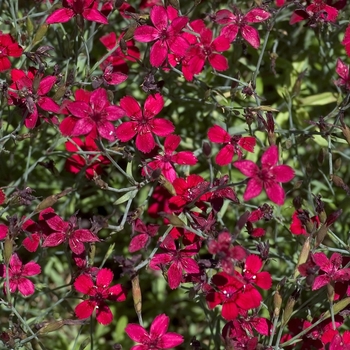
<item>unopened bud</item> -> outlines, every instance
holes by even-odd
[[[296,279],[299,275],[300,274],[299,269],[298,269],[300,265],[305,263],[307,260],[309,255],[310,249],[310,236],[308,236],[304,243],[299,256],[298,263],[295,269],[294,274],[294,278]]]
[[[57,201],[58,199],[57,195],[52,195],[48,197],[47,197],[42,201],[39,203],[35,210],[35,212],[39,212],[54,205]]]
[[[327,286],[327,293],[328,299],[330,303],[333,303],[334,299],[335,292],[334,289],[334,283],[328,283]]]
[[[273,299],[273,303],[274,307],[273,317],[279,317],[281,307],[282,303],[282,298],[278,290],[277,290],[274,295]]]
[[[318,231],[316,235],[316,242],[315,247],[317,248],[323,241],[326,236],[328,229],[326,225],[322,225]]]
[[[318,216],[321,223],[323,224],[325,223],[327,219],[327,215],[325,211],[323,209],[319,214]]]
[[[135,311],[139,318],[141,317],[142,307],[142,296],[141,289],[139,283],[139,276],[137,275],[131,280],[132,284],[132,296],[133,298]]]
[[[211,145],[207,142],[203,142],[202,149],[203,154],[208,158],[210,157],[211,153]]]
[[[334,166],[333,167],[335,171],[338,171],[340,168],[342,164],[342,160],[341,158],[337,158],[334,163]]]
[[[341,126],[341,129],[346,141],[347,141],[347,142],[350,146],[350,130],[347,125],[343,124],[345,125]]]
[[[48,28],[49,25],[45,23],[43,24],[42,24],[36,33],[34,38],[33,41],[33,46],[37,43],[41,41],[44,36],[46,35]]]
[[[8,265],[13,252],[13,240],[10,238],[6,237],[4,244],[4,259],[5,265]]]
[[[38,330],[37,334],[46,334],[55,331],[59,329],[65,324],[63,320],[59,320],[61,321],[57,321],[51,322],[47,324]]]

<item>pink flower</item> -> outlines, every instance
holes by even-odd
[[[60,108],[52,99],[46,96],[55,84],[57,79],[55,76],[48,76],[44,77],[34,69],[30,68],[26,74],[23,70],[13,69],[11,71],[11,78],[13,82],[10,87],[15,90],[19,91],[16,93],[12,92],[9,94],[11,99],[10,104],[18,105],[23,108],[26,118],[24,123],[27,128],[33,128],[36,126],[39,116],[38,107],[46,111],[53,112],[58,112]],[[40,77],[39,84],[37,78]]]
[[[223,272],[218,273],[212,277],[212,282],[214,287],[209,290],[206,298],[209,308],[212,309],[222,303],[222,317],[227,320],[233,320],[239,315],[250,309],[259,307],[262,298],[258,291],[250,285],[245,285],[240,281],[241,277],[239,273],[235,271],[233,276]]]
[[[130,338],[136,342],[140,343],[141,345],[132,346],[131,350],[154,350],[169,349],[182,344],[184,340],[182,336],[176,333],[167,332],[169,325],[169,317],[163,314],[157,316],[153,321],[150,327],[150,333],[147,332],[145,328],[137,324],[128,324],[125,329],[125,331]]]
[[[231,136],[228,132],[218,125],[215,125],[209,129],[208,133],[208,137],[211,142],[218,143],[223,143],[224,147],[218,153],[215,160],[218,165],[222,166],[230,164],[235,153],[238,155],[238,159],[241,159],[243,154],[240,148],[242,148],[250,152],[254,152],[254,148],[257,140],[253,137],[241,137],[241,135],[237,135]]]
[[[343,40],[342,40],[341,44],[344,45],[347,54],[350,58],[350,24],[349,24],[346,29]],[[338,72],[337,73],[340,75]]]
[[[66,150],[69,152],[77,152],[79,151],[96,152],[96,154],[89,154],[83,155],[77,154],[73,155],[66,160],[65,167],[66,170],[74,174],[78,174],[82,169],[85,169],[85,174],[88,179],[93,179],[95,174],[101,175],[103,171],[102,166],[111,163],[105,156],[99,155],[99,151],[95,142],[91,137],[86,137],[84,142],[78,138],[72,138],[73,142],[67,141],[65,144]]]
[[[158,92],[157,94],[148,96],[142,111],[139,103],[132,96],[126,96],[120,100],[120,104],[131,121],[125,122],[120,125],[116,128],[116,134],[118,139],[123,142],[127,142],[136,136],[136,145],[137,149],[144,153],[150,152],[156,146],[153,135],[164,137],[172,133],[175,128],[172,122],[159,118],[153,118],[163,109],[164,103],[163,97]]]
[[[80,90],[76,92],[76,101],[69,103],[67,106],[68,111],[73,115],[64,119],[60,125],[60,129],[63,135],[68,136],[90,135],[92,137],[97,134],[101,137],[110,141],[115,141],[115,127],[111,122],[119,119],[126,114],[124,112],[120,107],[110,104],[106,90],[102,88],[100,88],[91,93],[88,91]]]
[[[195,255],[199,252],[200,246],[198,242],[193,244],[189,245],[182,249],[178,249],[175,244],[174,240],[171,236],[167,236],[167,237],[161,246],[165,251],[164,253],[155,254],[155,255],[150,262],[149,267],[154,270],[160,270],[162,265],[170,265],[167,273],[169,286],[172,289],[176,289],[180,284],[182,279],[183,271],[185,271],[190,274],[195,274],[199,273],[199,268],[198,264],[191,256]]]
[[[18,289],[20,293],[24,296],[28,296],[33,294],[35,289],[34,285],[27,277],[38,275],[41,271],[41,267],[36,263],[32,261],[24,265],[16,253],[11,256],[9,263],[8,273],[9,283],[9,289],[11,293],[15,293]],[[3,278],[7,278],[6,271],[6,267],[3,263],[0,266],[0,274]]]
[[[214,39],[212,30],[206,27],[204,21],[199,19],[192,22],[190,25],[193,31],[199,34],[194,45],[191,45],[187,51],[185,61],[182,68],[185,78],[190,81],[192,80],[195,74],[199,74],[202,70],[206,61],[207,60],[214,69],[218,71],[223,71],[229,69],[227,58],[220,53],[226,51],[230,48],[230,42],[225,36],[221,35]]]
[[[163,64],[170,49],[174,54],[182,55],[185,53],[188,44],[184,38],[179,34],[188,22],[188,18],[184,16],[177,17],[177,10],[175,19],[172,12],[170,12],[175,10],[170,6],[166,9],[162,6],[154,5],[150,11],[150,18],[154,26],[154,27],[145,25],[135,29],[134,36],[135,40],[142,42],[149,42],[154,41],[150,51],[150,62],[152,66],[159,67]]]
[[[278,148],[274,144],[265,151],[261,159],[261,169],[253,162],[249,160],[243,160],[234,162],[233,165],[246,176],[250,178],[243,197],[246,201],[259,196],[263,189],[264,188],[270,200],[279,205],[283,205],[285,200],[285,192],[279,182],[290,182],[295,176],[294,171],[289,165],[277,165],[278,159]]]
[[[95,0],[63,0],[62,2],[63,8],[58,9],[48,16],[45,22],[49,24],[60,23],[64,23],[68,21],[75,16],[80,15],[87,20],[103,24],[108,24],[107,18],[99,11],[93,7]]]
[[[325,273],[320,275],[315,278],[312,288],[312,290],[317,290],[331,282],[344,281],[350,281],[350,268],[342,268],[342,258],[341,254],[337,253],[333,253],[329,260],[326,255],[322,252],[313,254],[313,259],[316,265]]]
[[[95,279],[92,278],[91,275],[83,274],[78,277],[74,282],[74,286],[77,291],[86,295],[90,298],[85,300],[76,306],[75,310],[76,316],[80,319],[84,319],[91,316],[96,307],[96,319],[100,324],[107,325],[111,323],[113,319],[113,315],[110,309],[106,303],[106,300],[108,300],[120,302],[126,300],[126,293],[123,287],[119,284],[109,287],[113,279],[113,273],[110,269],[104,268],[99,270]]]
[[[6,70],[10,69],[11,65],[11,63],[9,59],[8,58],[9,56],[14,57],[20,57],[22,54],[23,50],[14,40],[10,34],[4,34],[0,32],[0,72],[6,71]]]
[[[47,225],[55,232],[46,237],[41,247],[54,247],[59,245],[64,242],[68,243],[70,248],[75,254],[79,254],[85,251],[84,243],[98,242],[99,238],[94,235],[90,230],[86,229],[76,229],[77,221],[76,215],[71,217],[68,222],[63,221],[61,217],[52,212],[45,213],[43,216],[46,220]]]
[[[133,237],[129,245],[129,252],[133,253],[147,247],[149,244],[152,237],[156,236],[157,233],[160,225],[152,224],[145,225],[140,219],[136,219],[133,223],[132,227],[133,231]],[[135,234],[135,232],[137,232],[140,234]]]
[[[258,31],[253,27],[247,24],[252,23],[259,23],[267,20],[271,15],[270,13],[258,8],[250,10],[247,14],[243,15],[237,8],[235,14],[228,10],[220,10],[216,13],[216,17],[215,19],[217,23],[225,25],[219,34],[225,37],[231,42],[235,40],[240,30],[242,36],[250,45],[256,49],[260,46],[260,39]]]
[[[340,78],[339,79],[335,81],[335,85],[340,86],[345,86],[343,87],[347,90],[350,90],[350,83],[349,66],[344,63],[339,57],[337,60],[336,69],[336,71]]]
[[[197,163],[197,159],[192,152],[188,151],[183,151],[176,153],[175,150],[179,145],[181,140],[181,137],[177,135],[170,135],[165,138],[164,144],[164,154],[155,156],[155,160],[147,164],[147,167],[150,167],[152,169],[161,169],[164,176],[168,181],[173,182],[177,177],[176,171],[173,166],[173,163],[183,165],[194,165]],[[147,173],[143,168],[143,176]]]
[[[272,279],[270,273],[266,271],[259,271],[263,268],[263,263],[259,256],[255,255],[249,255],[246,260],[242,273],[243,279],[248,283],[254,284],[263,289],[270,289],[272,284]]]
[[[326,4],[324,0],[314,0],[311,4],[307,6],[305,10],[296,10],[292,15],[290,20],[290,24],[294,24],[303,20],[308,19],[311,26],[314,26],[318,22],[334,22],[338,15],[338,10],[335,8]]]

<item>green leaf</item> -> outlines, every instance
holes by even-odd
[[[329,92],[325,92],[327,93],[322,93],[310,96],[300,99],[302,105],[312,106],[319,105],[325,105],[331,103],[333,103],[337,101],[337,95],[334,95],[336,94]]]
[[[129,200],[134,198],[138,192],[138,190],[134,190],[126,193],[115,202],[114,201],[114,205],[118,205],[123,203]]]

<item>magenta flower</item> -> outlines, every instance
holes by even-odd
[[[60,23],[64,23],[68,21],[75,16],[80,15],[87,20],[103,24],[108,24],[107,18],[99,11],[93,7],[95,0],[63,0],[62,2],[63,8],[58,9],[48,16],[45,22],[49,24]]]
[[[158,234],[159,225],[155,224],[149,224],[147,225],[140,220],[141,219],[137,219],[133,222],[132,226],[133,232],[133,237],[129,245],[129,252],[133,253],[140,250],[144,248],[147,248],[150,242],[152,237],[156,236],[157,232]],[[138,233],[140,234],[135,234]]]
[[[154,270],[160,270],[162,265],[170,265],[168,271],[168,284],[171,289],[176,289],[180,284],[182,279],[183,271],[185,271],[190,274],[195,274],[199,273],[199,267],[197,262],[190,257],[195,255],[199,252],[200,246],[198,242],[187,246],[183,249],[179,249],[176,247],[174,239],[170,236],[168,236],[161,246],[165,251],[164,253],[159,253],[154,255],[150,262],[149,267]]]
[[[164,176],[168,181],[173,182],[177,177],[177,175],[173,165],[173,163],[183,165],[194,165],[197,163],[197,159],[192,152],[188,151],[183,151],[176,153],[175,150],[179,145],[181,140],[181,137],[177,135],[170,135],[165,138],[164,144],[164,154],[155,156],[155,160],[147,164],[147,168],[149,167],[152,169],[161,169]],[[143,176],[147,173],[143,168]]]
[[[259,35],[258,30],[247,24],[252,23],[259,23],[267,20],[271,15],[270,13],[258,8],[250,10],[247,14],[243,15],[237,8],[235,14],[228,10],[219,10],[216,14],[216,19],[215,19],[217,23],[225,25],[219,34],[225,37],[231,42],[235,40],[239,32],[241,32],[242,37],[253,47],[256,49],[260,46],[260,39]]]
[[[245,149],[249,152],[254,152],[254,148],[256,144],[256,139],[250,136],[246,137],[241,137],[241,135],[235,135],[231,136],[228,132],[218,125],[215,125],[209,129],[208,133],[208,137],[211,142],[224,144],[224,146],[219,152],[216,156],[215,160],[218,165],[222,166],[230,164],[234,155],[237,154],[239,159],[241,159],[243,154],[241,148]]]
[[[246,176],[250,178],[243,197],[246,201],[259,196],[263,189],[264,188],[269,199],[279,205],[283,205],[285,200],[285,192],[279,182],[289,182],[294,178],[295,174],[293,169],[287,165],[277,165],[278,159],[278,148],[274,144],[265,151],[261,159],[261,169],[253,162],[249,160],[243,160],[234,162],[233,165]]]
[[[0,32],[0,72],[6,71],[6,70],[10,69],[11,65],[11,61],[7,58],[10,56],[15,57],[20,57],[22,54],[23,50],[14,40],[10,34],[4,34]]]
[[[63,221],[61,217],[52,212],[49,212],[43,215],[46,220],[46,223],[54,232],[46,237],[41,247],[54,247],[59,245],[64,242],[68,243],[70,248],[75,254],[79,254],[85,251],[84,243],[98,242],[99,238],[94,235],[90,230],[86,229],[76,229],[77,221],[76,215],[71,217],[68,222]]]
[[[207,60],[214,69],[218,71],[226,71],[229,67],[227,58],[220,53],[226,51],[230,48],[230,42],[225,36],[221,35],[214,39],[212,30],[206,27],[203,20],[194,20],[190,25],[194,32],[198,33],[198,37],[196,37],[196,42],[190,46],[186,53],[186,55],[182,69],[184,75],[187,80],[192,81],[194,74],[199,74],[202,70],[206,61]]]
[[[38,72],[31,67],[26,74],[24,71],[16,69],[11,69],[11,78],[13,82],[10,87],[13,89],[19,91],[16,93],[12,92],[9,94],[11,99],[10,104],[18,105],[24,110],[24,114],[26,117],[24,123],[27,128],[34,128],[37,123],[39,115],[38,107],[46,111],[57,113],[60,108],[55,101],[46,96],[52,88],[56,82],[57,78],[56,76],[47,76],[41,78],[38,86],[37,82]]]
[[[262,267],[263,267],[263,263],[260,257],[252,254],[247,257],[242,273],[243,278],[246,283],[254,284],[259,287],[267,290],[271,288],[272,283],[272,279],[270,273],[266,271],[261,271]]]
[[[153,118],[163,109],[164,103],[163,97],[158,92],[157,94],[148,96],[145,102],[143,111],[142,112],[141,107],[137,101],[131,96],[126,96],[120,100],[120,104],[131,121],[125,122],[120,125],[116,128],[116,134],[118,139],[123,142],[127,142],[136,136],[136,148],[145,154],[149,152],[156,146],[153,135],[164,137],[172,133],[175,128],[172,122],[159,118]]]
[[[182,344],[184,340],[182,336],[176,333],[171,332],[167,332],[169,325],[169,317],[163,314],[157,316],[153,321],[150,327],[150,333],[147,332],[145,328],[137,324],[128,324],[125,329],[125,331],[130,338],[136,342],[140,343],[140,345],[133,346],[130,350],[154,350],[169,349]]]
[[[343,87],[347,90],[350,90],[350,83],[349,66],[344,63],[340,58],[338,58],[336,66],[336,72],[339,76],[339,80],[338,78],[335,82],[335,85],[340,86],[345,86]]]
[[[126,293],[123,287],[119,284],[109,287],[113,279],[113,273],[110,269],[104,268],[97,273],[96,280],[91,277],[91,275],[83,274],[78,277],[74,282],[74,286],[77,291],[90,297],[76,306],[75,310],[76,316],[80,319],[84,319],[91,316],[96,307],[96,319],[100,324],[107,325],[111,323],[113,319],[113,315],[110,309],[106,303],[106,300],[120,302],[126,300]]]
[[[350,281],[350,268],[342,268],[342,255],[338,253],[333,253],[329,260],[326,255],[322,252],[319,253],[316,253],[312,256],[315,263],[320,269],[325,274],[321,274],[315,278],[312,288],[312,290],[317,290],[331,282],[344,281]]]
[[[145,25],[137,28],[134,33],[134,39],[141,42],[149,42],[154,41],[150,51],[150,62],[152,66],[159,67],[163,64],[170,50],[178,55],[184,55],[189,43],[179,34],[188,22],[188,18],[184,16],[172,18],[174,9],[170,6],[166,9],[162,6],[154,5],[150,11],[150,18],[154,26],[154,27]]]
[[[34,285],[27,277],[38,275],[41,271],[41,267],[36,263],[32,261],[24,265],[16,253],[11,256],[9,263],[8,273],[9,283],[9,289],[11,293],[15,293],[18,289],[20,293],[24,296],[28,296],[33,294],[35,289]],[[0,276],[6,279],[6,267],[3,263],[0,266]]]
[[[115,127],[111,122],[119,119],[125,115],[124,111],[119,106],[111,105],[108,99],[106,89],[100,88],[91,93],[80,89],[79,97],[76,101],[69,103],[67,106],[68,111],[73,115],[64,119],[60,125],[60,129],[63,135],[68,136],[93,135],[97,135],[110,141],[115,141]],[[78,91],[75,96],[78,97]]]

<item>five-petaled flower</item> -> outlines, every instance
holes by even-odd
[[[76,101],[72,102],[67,105],[67,109],[73,115],[64,119],[60,125],[60,129],[63,135],[68,136],[72,136],[89,135],[94,138],[98,135],[103,138],[113,142],[115,139],[115,127],[111,122],[121,118],[126,114],[119,106],[111,105],[108,98],[106,89],[100,88],[92,92],[81,90],[76,91]]]
[[[98,242],[99,238],[94,235],[90,230],[86,229],[76,229],[77,223],[77,219],[75,215],[71,217],[68,222],[63,221],[62,218],[53,212],[46,212],[43,216],[46,221],[46,223],[54,232],[47,236],[43,242],[42,247],[54,247],[59,245],[64,242],[68,243],[71,250],[76,254],[80,254],[85,250],[84,243]]]
[[[246,201],[256,197],[262,192],[263,188],[265,189],[266,193],[270,200],[279,205],[283,205],[285,200],[285,192],[279,182],[289,182],[294,178],[295,174],[293,169],[287,165],[277,165],[278,159],[278,150],[277,146],[273,145],[266,150],[262,156],[261,161],[261,169],[253,162],[249,160],[242,160],[234,162],[233,165],[246,176],[250,178],[243,197]]]
[[[111,323],[113,319],[113,315],[110,309],[106,303],[106,300],[121,302],[126,299],[126,292],[122,285],[118,284],[109,287],[113,279],[113,273],[110,269],[104,268],[99,270],[95,279],[93,279],[91,275],[85,274],[80,275],[74,282],[74,288],[79,292],[88,296],[89,298],[76,306],[75,310],[76,316],[80,319],[84,319],[91,316],[96,307],[96,319],[100,324],[107,325]]]
[[[167,332],[169,325],[169,317],[164,314],[162,314],[155,317],[150,327],[150,332],[148,333],[145,328],[137,324],[128,324],[125,329],[125,331],[130,338],[136,342],[143,345],[137,345],[132,347],[131,350],[154,350],[169,349],[182,344],[184,340],[182,336],[176,333],[171,332]]]
[[[12,89],[18,91],[9,93],[10,99],[9,104],[19,105],[24,111],[25,120],[24,123],[27,128],[34,128],[37,123],[39,115],[38,107],[46,111],[53,112],[58,112],[60,108],[54,100],[46,96],[52,88],[56,82],[57,77],[53,76],[48,76],[42,77],[42,74],[31,67],[26,74],[23,70],[13,69],[11,71],[11,78],[13,82],[10,87]],[[38,80],[36,79],[40,79],[39,85],[37,84]]]
[[[220,34],[227,38],[231,42],[235,40],[239,31],[240,31],[242,36],[250,45],[256,49],[260,46],[260,39],[258,31],[247,23],[259,23],[267,20],[271,15],[270,13],[264,10],[257,8],[251,10],[247,13],[245,15],[237,9],[235,14],[228,10],[220,10],[216,13],[215,20],[218,23],[224,25],[223,29],[221,30]]]
[[[241,135],[237,135],[231,136],[228,132],[218,125],[215,125],[209,129],[208,133],[208,137],[211,142],[218,143],[223,143],[224,147],[218,153],[215,160],[218,165],[222,166],[230,164],[234,155],[237,153],[239,161],[241,159],[243,154],[241,148],[245,149],[249,152],[254,152],[254,148],[256,144],[256,139],[250,136],[246,137],[242,137]]]
[[[126,114],[131,120],[123,123],[116,128],[116,135],[119,140],[123,142],[126,142],[130,140],[136,135],[136,148],[144,153],[148,153],[156,146],[153,134],[164,137],[172,133],[175,129],[173,123],[167,120],[159,118],[153,118],[163,109],[164,103],[163,97],[158,92],[157,94],[148,96],[146,100],[142,111],[139,103],[132,96],[125,96],[120,101],[120,105],[124,110]]]
[[[316,290],[332,282],[350,281],[350,268],[342,268],[342,255],[338,253],[333,253],[329,260],[326,255],[322,252],[318,253],[314,253],[312,257],[314,262],[320,269],[325,274],[321,274],[315,278],[312,288],[312,290]]]
[[[28,262],[27,264],[23,264],[15,252],[11,257],[9,263],[8,269],[9,287],[9,291],[14,294],[18,289],[20,293],[24,296],[28,296],[33,294],[35,289],[34,285],[27,277],[34,276],[40,274],[41,270],[39,265],[33,261]],[[7,279],[6,267],[3,263],[0,266],[0,276]],[[3,287],[6,293],[6,281]]]
[[[14,57],[18,57],[22,55],[23,50],[14,40],[10,34],[4,34],[0,32],[0,72],[10,69],[11,65],[11,63],[9,59],[8,58],[9,56]]]
[[[135,40],[142,42],[149,42],[154,41],[150,51],[150,62],[152,66],[159,67],[163,64],[169,51],[171,51],[178,55],[184,55],[188,44],[184,38],[180,34],[182,30],[188,22],[188,18],[184,16],[177,17],[177,12],[170,6],[166,9],[162,6],[154,5],[150,11],[150,18],[154,26],[155,27],[144,25],[135,29],[134,36]]]
[[[169,135],[165,138],[164,145],[164,154],[155,156],[155,160],[148,163],[146,169],[149,167],[154,170],[157,169],[161,169],[164,176],[168,181],[173,182],[177,177],[176,171],[173,166],[173,163],[183,165],[194,165],[197,163],[197,159],[191,151],[187,151],[175,152],[175,149],[180,145],[181,137],[177,135]],[[143,175],[145,175],[147,170],[143,169]]]
[[[270,273],[266,271],[261,271],[262,266],[263,268],[263,263],[260,257],[256,255],[249,255],[246,260],[242,273],[243,278],[247,284],[248,283],[254,284],[259,287],[266,290],[270,288],[272,284],[272,279]]]
[[[68,21],[75,16],[80,15],[87,20],[103,24],[108,24],[108,20],[102,13],[93,7],[95,0],[63,0],[62,3],[63,7],[54,11],[52,14],[50,14],[46,20],[46,23],[50,24],[59,23],[64,23]]]
[[[190,257],[195,255],[199,252],[200,246],[199,242],[189,245],[185,246],[183,249],[179,249],[176,247],[174,239],[168,235],[164,242],[160,245],[166,252],[157,254],[152,258],[149,265],[151,269],[156,270],[160,270],[163,265],[171,265],[167,271],[169,287],[172,289],[176,289],[180,284],[182,279],[183,271],[185,271],[190,274],[195,274],[199,273],[199,267],[197,262]]]

